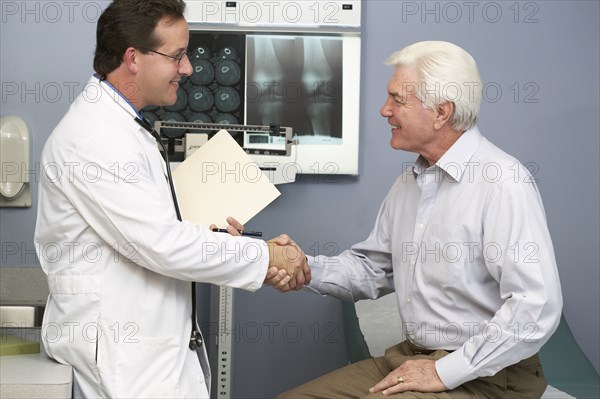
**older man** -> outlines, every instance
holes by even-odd
[[[390,122],[392,148],[420,154],[413,166],[398,178],[382,204],[373,229],[367,239],[335,257],[309,257],[312,274],[310,287],[321,293],[352,301],[379,297],[394,291],[407,340],[388,349],[384,356],[353,364],[281,395],[282,398],[366,398],[387,395],[404,398],[534,398],[542,395],[547,385],[537,353],[555,330],[560,320],[562,299],[556,263],[541,198],[531,175],[523,165],[484,138],[476,126],[480,106],[482,85],[475,60],[460,47],[446,42],[419,42],[394,53],[386,62],[395,68],[387,87],[387,97],[380,114]]]

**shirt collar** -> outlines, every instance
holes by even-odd
[[[459,138],[444,154],[436,163],[435,166],[447,173],[451,178],[458,182],[461,180],[470,160],[482,141],[483,137],[476,126],[462,133]],[[420,155],[415,162],[413,169],[415,176],[419,175],[425,171],[429,166],[427,161]]]
[[[464,132],[459,138],[444,154],[436,163],[439,168],[443,170],[456,181],[459,182],[468,166],[468,164],[476,150],[479,146],[483,138],[483,137],[476,126]]]
[[[416,179],[417,176],[422,174],[425,170],[429,168],[429,166],[428,162],[423,156],[419,155],[413,166],[413,173]]]

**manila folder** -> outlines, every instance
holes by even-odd
[[[221,130],[183,161],[173,172],[173,177],[179,205],[183,219],[209,227],[212,223],[222,228],[227,226],[226,218],[230,215],[243,224],[247,222],[281,194],[259,168],[258,164],[251,159],[226,130]]]

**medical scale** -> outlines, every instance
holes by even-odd
[[[194,135],[206,135],[208,139],[221,130],[226,130],[235,138],[239,136],[242,147],[259,165],[272,182],[281,178],[275,179],[273,175],[275,169],[267,165],[274,164],[279,164],[285,157],[289,163],[294,155],[293,147],[298,143],[293,137],[293,131],[292,127],[249,125],[164,121],[155,121],[154,129],[160,136],[162,143],[169,153],[184,151],[187,147],[186,142],[191,142]],[[233,288],[218,286],[218,332],[215,338],[215,344],[217,348],[217,398],[231,398],[232,355],[233,325]],[[193,314],[196,315],[196,304],[194,295]],[[185,155],[189,156],[193,151],[185,151]],[[195,282],[191,291],[196,292]],[[174,131],[178,138],[172,137]]]
[[[176,104],[166,107],[152,107],[142,110],[143,116],[155,126],[168,150],[171,161],[181,162],[197,147],[221,129],[225,129],[257,164],[273,184],[293,183],[297,174],[327,175],[358,175],[361,55],[361,0],[296,1],[244,0],[186,0],[186,16],[190,29],[188,58],[192,66],[192,74],[181,78]],[[220,287],[211,290],[210,313],[218,311],[218,317],[210,317],[211,322],[217,322],[216,350],[210,341],[213,374],[212,397],[228,399],[234,396],[232,379],[233,293],[231,289]]]
[[[184,160],[193,150],[195,139],[199,135],[206,135],[206,139],[209,139],[220,130],[227,130],[244,150],[256,163],[273,184],[278,184],[294,182],[297,173],[296,162],[296,151],[295,147],[298,143],[298,139],[293,136],[293,128],[285,127],[274,124],[268,126],[231,124],[167,121],[154,121],[154,128],[160,135],[166,147],[171,158],[174,153],[176,159]]]

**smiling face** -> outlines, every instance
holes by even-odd
[[[175,59],[151,51],[144,53],[138,50],[136,59],[138,66],[137,86],[138,92],[136,96],[137,102],[136,106],[140,109],[148,105],[154,105],[161,106],[174,104],[177,99],[177,91],[181,77],[191,75],[192,67],[188,57],[184,56],[180,63]],[[183,18],[174,20],[164,16],[158,23],[155,29],[155,34],[160,45],[152,50],[174,57],[178,57],[186,51],[189,38],[189,30],[187,22]]]
[[[388,96],[380,112],[381,116],[387,119],[391,127],[392,136],[390,142],[392,148],[418,153],[426,157],[430,148],[434,146],[437,135],[434,126],[436,115],[435,110],[425,108],[415,93],[418,87],[421,87],[420,80],[414,68],[397,66],[387,86]]]

